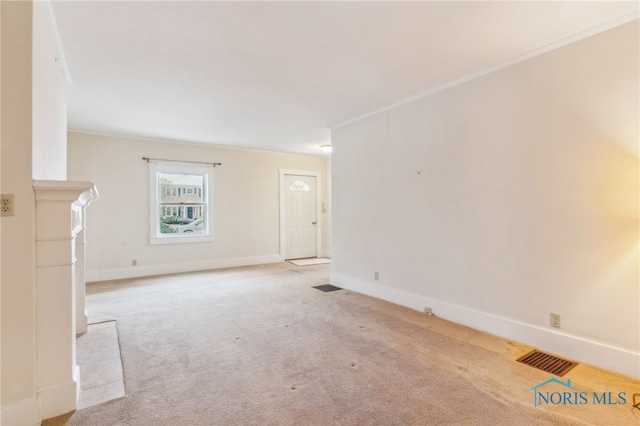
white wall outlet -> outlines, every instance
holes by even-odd
[[[2,194],[0,197],[0,208],[1,216],[14,216],[14,194]]]
[[[379,274],[376,270],[376,272],[374,272],[374,280],[377,280],[375,281],[379,280]]]
[[[424,310],[425,314],[430,315],[428,316],[432,316],[434,315],[431,307],[425,307]]]
[[[554,313],[550,313],[550,325],[553,327],[557,328],[561,328],[562,326],[562,318],[560,314]]]
[[[133,267],[137,266],[137,259],[133,259],[131,263],[131,264]]]

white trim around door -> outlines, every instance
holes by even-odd
[[[285,175],[289,175],[312,176],[316,178],[316,215],[317,219],[316,236],[316,256],[320,256],[322,252],[322,232],[323,222],[321,212],[321,196],[323,188],[322,185],[322,173],[315,171],[303,171],[295,170],[279,169],[280,204],[280,242],[279,253],[282,260],[285,261],[285,187],[284,180]]]

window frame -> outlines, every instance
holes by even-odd
[[[181,162],[165,162],[152,159],[149,163],[150,225],[149,241],[151,245],[193,243],[209,242],[214,240],[213,228],[213,174],[214,166],[205,164]],[[203,206],[205,223],[201,234],[177,234],[170,233],[164,234],[160,233],[160,217],[161,201],[159,174],[197,175],[203,177]]]
[[[303,180],[297,180],[293,182],[292,182],[290,186],[289,187],[289,191],[291,192],[300,193],[309,192],[310,188],[307,182]],[[301,186],[297,184],[302,184]]]

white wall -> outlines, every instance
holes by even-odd
[[[333,131],[333,283],[422,310],[425,305],[433,307],[436,315],[635,377],[640,377],[640,311],[638,199],[639,58],[638,20],[625,25]],[[550,311],[563,315],[563,328],[559,331],[548,326]],[[380,281],[373,281],[374,271],[379,271]]]
[[[24,2],[2,2],[2,71],[1,192],[15,195],[15,216],[1,218],[1,324],[1,424],[39,424],[42,419],[38,400],[37,377],[35,266],[35,206],[33,179],[66,179],[66,104],[64,80],[51,37],[51,29],[42,3]]]
[[[71,180],[87,180],[95,183],[100,194],[100,200],[92,204],[88,218],[87,275],[89,280],[99,280],[250,264],[274,262],[281,260],[279,242],[279,169],[316,171],[324,174],[327,160],[321,157],[220,148],[191,144],[183,144],[73,133],[68,134],[68,175]],[[214,207],[214,242],[150,246],[149,241],[149,191],[148,166],[142,156],[153,158],[221,162],[223,166],[215,168],[213,193]],[[323,225],[328,221],[326,213],[321,219]],[[132,259],[137,259],[137,267],[132,267]],[[330,248],[323,244],[323,251]]]
[[[31,46],[32,40],[32,5],[28,2],[2,2],[1,95],[2,126],[1,131],[1,153],[2,173],[1,190],[3,194],[15,194],[15,216],[1,218],[1,262],[2,326],[1,387],[3,424],[9,424],[5,408],[35,400],[36,388],[35,356],[36,348],[34,272],[35,256],[35,212],[32,182],[31,154],[32,114],[31,90],[32,74]]]
[[[54,42],[53,33],[46,11],[49,6],[46,1],[35,2],[33,8],[34,19],[33,36],[33,132],[32,136],[33,152],[33,179],[60,180],[65,180],[67,169],[67,146],[66,142],[67,130],[66,85],[61,66],[61,62]]]

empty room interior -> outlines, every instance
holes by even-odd
[[[638,1],[417,1],[4,1],[0,2],[1,82],[1,314],[0,425],[515,425],[640,425],[640,7]]]

